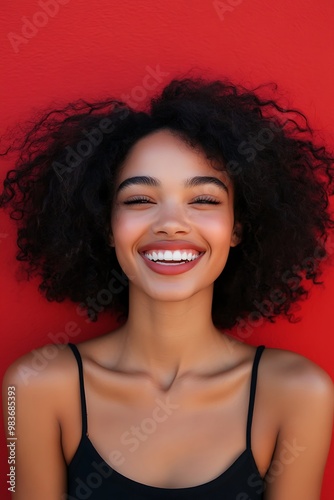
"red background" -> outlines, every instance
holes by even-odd
[[[304,110],[315,128],[320,130],[325,141],[332,147],[334,142],[332,127],[334,117],[333,102],[334,75],[333,64],[333,8],[331,0],[293,0],[229,0],[218,2],[202,0],[171,0],[167,2],[152,0],[101,0],[95,3],[82,0],[13,0],[2,4],[0,13],[2,22],[0,39],[4,66],[0,76],[2,101],[1,106],[2,121],[0,132],[29,117],[35,109],[81,97],[89,99],[110,95],[120,97],[130,93],[140,108],[143,97],[150,93],[145,90],[146,75],[158,66],[165,75],[161,77],[157,90],[163,86],[173,77],[181,75],[192,68],[209,78],[227,76],[248,86],[270,81],[277,81],[284,102]],[[29,282],[18,281],[16,274],[15,247],[15,228],[5,215],[1,213],[0,230],[1,274],[1,376],[7,366],[21,354],[52,341],[52,336],[65,331],[65,326],[73,320],[81,331],[72,341],[77,342],[112,329],[116,322],[105,313],[96,324],[90,324],[77,314],[74,303],[49,303],[37,292],[35,279]],[[334,375],[332,342],[331,299],[334,292],[334,270],[330,267],[326,272],[325,285],[314,287],[309,300],[301,304],[299,323],[293,324],[281,319],[275,325],[265,324],[252,328],[244,340],[252,344],[264,343],[269,347],[285,348],[303,354]],[[334,450],[332,446],[325,473],[322,500],[333,500],[334,476],[329,477],[334,468]],[[5,491],[6,452],[2,435],[1,472],[1,492]],[[4,162],[0,175],[4,176],[7,166]]]

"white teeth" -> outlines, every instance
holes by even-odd
[[[184,250],[180,250],[172,251],[168,250],[162,251],[158,250],[160,251],[145,252],[145,256],[152,261],[173,261],[177,262],[186,261],[190,261],[194,260],[199,257],[199,253],[195,252],[191,252]]]
[[[181,252],[179,251],[174,251],[173,254],[173,260],[181,261],[182,259]]]
[[[173,260],[173,252],[169,251],[165,251],[164,254],[164,259],[162,260],[166,260],[171,261]]]

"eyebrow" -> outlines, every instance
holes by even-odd
[[[194,187],[202,185],[211,184],[216,186],[223,190],[228,194],[229,192],[227,187],[225,183],[219,179],[215,177],[207,176],[196,176],[185,180],[184,186],[187,188]],[[161,182],[157,179],[153,177],[147,176],[136,176],[124,180],[118,187],[117,192],[118,193],[127,187],[133,185],[143,185],[153,187],[161,187]]]
[[[215,185],[221,189],[228,193],[228,188],[226,184],[218,178],[210,176],[198,176],[191,178],[187,179],[185,183],[185,187],[193,187],[207,184],[211,184]]]

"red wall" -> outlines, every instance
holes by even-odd
[[[327,143],[334,144],[332,125],[334,117],[333,102],[334,75],[333,62],[333,29],[334,13],[331,0],[293,0],[228,0],[224,1],[190,0],[172,0],[161,2],[154,0],[102,0],[95,2],[80,0],[13,0],[2,4],[0,14],[2,22],[0,39],[4,68],[1,72],[1,134],[9,126],[29,117],[32,111],[43,106],[82,97],[89,99],[109,95],[122,96],[129,94],[138,107],[149,92],[144,86],[155,86],[148,76],[155,69],[157,90],[171,79],[192,68],[209,77],[227,76],[251,85],[266,81],[276,81],[280,86],[285,101],[305,110],[313,126],[320,129]],[[49,303],[36,291],[36,282],[18,281],[16,274],[15,247],[15,229],[2,213],[0,223],[1,277],[1,375],[10,362],[25,352],[52,341],[62,332],[65,339],[69,321],[76,324],[75,342],[112,329],[115,323],[107,314],[96,324],[89,324],[76,314],[76,306],[70,302],[61,304]],[[286,348],[300,353],[316,362],[334,376],[332,341],[331,301],[334,291],[334,270],[328,269],[324,287],[315,287],[309,300],[301,305],[300,314],[302,320],[295,325],[282,320],[273,325],[255,326],[248,331],[245,340],[252,344],[264,343],[270,347]],[[334,478],[329,476],[334,467],[334,451],[332,447],[325,475],[322,500],[333,499]],[[6,452],[2,436],[1,471],[1,491],[5,491]],[[7,165],[2,164],[0,178],[4,176]]]

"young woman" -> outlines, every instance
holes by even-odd
[[[17,405],[16,428],[15,500],[104,499],[218,499],[319,500],[323,473],[330,444],[334,401],[333,385],[328,374],[307,358],[290,351],[248,345],[229,334],[230,328],[256,314],[273,321],[278,314],[293,319],[292,305],[307,295],[306,279],[315,283],[331,253],[326,244],[333,221],[328,210],[328,197],[333,191],[333,158],[327,150],[314,144],[310,129],[302,113],[281,108],[276,102],[228,82],[186,78],[172,81],[143,111],[137,111],[116,100],[94,103],[78,102],[45,115],[26,136],[19,149],[19,160],[4,182],[2,206],[12,206],[11,217],[19,220],[17,259],[27,262],[29,274],[38,272],[42,279],[40,287],[48,300],[70,299],[79,304],[77,312],[96,320],[100,311],[107,309],[122,313],[120,327],[104,336],[77,344],[52,346],[45,368],[27,379],[25,375],[34,361],[32,352],[18,359],[6,372],[3,388],[15,387]]]

